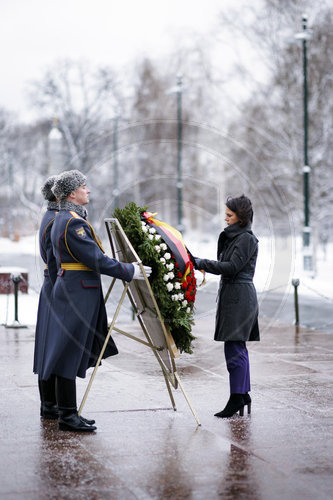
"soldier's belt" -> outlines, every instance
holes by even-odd
[[[61,269],[68,270],[79,270],[88,271],[92,271],[92,269],[82,263],[62,263],[60,267]]]

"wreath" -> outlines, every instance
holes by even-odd
[[[196,281],[194,269],[190,254],[183,243],[180,233],[166,224],[156,219],[154,214],[147,213],[147,207],[139,207],[132,201],[122,209],[118,208],[114,210],[113,217],[117,218],[134,248],[144,265],[149,265],[152,269],[149,281],[164,322],[172,336],[179,351],[192,354],[191,342],[196,338],[191,334],[194,312],[194,307],[196,292]],[[166,233],[174,235],[172,239],[166,237]]]

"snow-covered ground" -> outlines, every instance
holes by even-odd
[[[293,288],[291,282],[294,277],[300,279],[299,296],[303,295],[321,297],[325,300],[333,300],[333,244],[328,245],[327,252],[327,260],[325,260],[323,252],[319,249],[317,261],[317,273],[315,277],[311,277],[302,270],[302,262],[301,239],[294,240],[262,237],[259,236],[259,254],[255,278],[255,284],[258,292],[264,294],[274,290],[286,294],[293,293]],[[41,284],[43,279],[42,272],[43,267],[39,255],[37,234],[22,238],[18,243],[0,237],[0,267],[1,265],[1,254],[12,255],[12,266],[5,265],[6,271],[11,268],[12,272],[25,269],[21,265],[21,259],[24,263],[24,256],[31,255],[34,263],[33,269],[28,269],[29,274],[34,273],[38,274],[36,281]],[[38,301],[38,289],[29,287],[29,294],[19,294],[18,318],[22,324],[33,325],[36,321]],[[193,254],[200,257],[215,259],[216,253],[216,236],[203,238],[200,234],[192,233],[186,236],[186,244]],[[0,295],[0,324],[12,324],[14,317],[14,295]],[[216,281],[220,277],[206,274],[207,281]],[[109,248],[108,242],[105,240],[105,249]]]

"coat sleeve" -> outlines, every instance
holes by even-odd
[[[206,259],[196,259],[198,269],[217,275],[222,275],[226,277],[234,277],[245,266],[256,250],[257,246],[257,242],[256,238],[249,234],[245,233],[239,237],[236,243],[229,261],[217,261]]]
[[[103,253],[95,241],[92,235],[88,224],[83,219],[74,219],[70,221],[67,232],[67,243],[71,253],[78,261],[86,265],[100,274],[108,275],[128,282],[132,280],[134,273],[134,268],[133,264],[120,262],[115,259],[109,257]]]
[[[46,262],[48,266],[48,273],[51,281],[54,286],[57,276],[57,266],[55,257],[53,253],[53,249],[51,239],[51,231],[52,225],[51,225],[47,228],[47,232],[45,236],[45,240],[46,246],[45,245],[46,257]]]

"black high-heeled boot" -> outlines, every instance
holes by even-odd
[[[238,394],[234,393],[232,394],[231,394],[226,406],[223,410],[219,412],[214,415],[220,418],[227,418],[231,417],[236,413],[239,411],[239,415],[243,417],[244,411],[244,399],[242,394]]]
[[[246,392],[243,396],[244,402],[244,406],[247,406],[247,410],[248,414],[251,414],[251,403],[252,401],[250,395],[247,393]]]
[[[60,430],[79,432],[91,432],[96,430],[96,427],[88,423],[89,421],[78,415],[76,404],[76,387],[75,380],[68,379],[58,376],[56,378],[56,393],[58,405],[59,416],[58,421]]]

